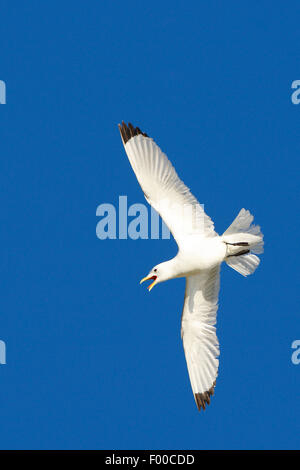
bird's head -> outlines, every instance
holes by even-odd
[[[152,288],[157,284],[161,282],[165,281],[174,277],[171,266],[170,267],[170,262],[165,262],[155,266],[149,273],[149,274],[140,281],[140,284],[148,280],[152,280],[153,282],[147,287],[150,292]]]

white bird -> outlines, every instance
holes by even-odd
[[[253,217],[248,210],[242,209],[228,229],[221,237],[214,231],[214,224],[185,184],[180,179],[171,163],[155,142],[138,128],[123,122],[119,127],[123,144],[131,165],[148,203],[158,212],[173,235],[178,245],[178,253],[174,258],[155,266],[141,282],[152,280],[149,291],[158,283],[171,279],[181,277],[186,277],[186,286],[181,325],[181,333],[190,381],[197,406],[199,411],[210,403],[210,397],[214,393],[219,363],[219,345],[215,328],[218,303],[220,265],[224,261],[235,270],[245,276],[254,272],[260,261],[254,253],[259,254],[263,252],[263,237],[259,226],[252,225]]]

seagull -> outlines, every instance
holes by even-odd
[[[252,274],[260,263],[260,259],[255,255],[263,253],[263,236],[259,226],[252,224],[254,217],[248,210],[242,209],[227,230],[221,236],[216,233],[213,222],[180,178],[169,160],[152,138],[130,123],[125,124],[123,120],[119,128],[123,144],[130,163],[147,201],[159,214],[169,229],[178,245],[178,253],[174,258],[156,265],[141,282],[152,281],[148,288],[150,290],[159,283],[175,278],[186,277],[186,285],[181,324],[181,335],[191,385],[197,407],[199,411],[209,405],[215,388],[219,365],[219,344],[216,332],[216,321],[220,280],[220,266],[224,260],[232,268],[244,276]]]

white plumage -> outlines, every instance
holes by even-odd
[[[245,276],[254,272],[260,261],[254,253],[259,254],[263,252],[263,236],[258,226],[252,225],[253,217],[248,210],[242,209],[234,221],[221,237],[215,232],[213,222],[187,187],[179,178],[174,168],[166,156],[155,143],[155,142],[139,129],[123,122],[119,127],[123,143],[129,160],[144,193],[146,199],[161,216],[176,240],[179,250],[175,257],[154,267],[142,281],[153,280],[148,290],[158,283],[177,277],[186,277],[186,289],[182,316],[181,333],[191,385],[198,409],[204,409],[214,391],[219,363],[219,345],[215,328],[218,305],[218,298],[220,279],[220,265],[224,261],[231,267]]]

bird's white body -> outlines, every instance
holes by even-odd
[[[218,369],[219,345],[215,329],[220,279],[220,265],[224,261],[231,267],[245,276],[254,272],[259,263],[259,258],[253,253],[260,254],[263,250],[263,236],[258,226],[252,224],[253,218],[249,211],[242,209],[236,218],[224,234],[220,236],[215,232],[213,223],[191,192],[180,179],[169,160],[152,139],[130,124],[121,123],[120,130],[123,143],[130,162],[147,200],[162,217],[172,233],[180,249],[175,257],[154,267],[143,281],[149,279],[155,279],[149,289],[160,282],[179,277],[186,277],[186,289],[182,316],[181,333],[190,380],[198,409],[204,409],[214,391]]]
[[[161,267],[165,267],[166,272],[170,273],[168,279],[163,279],[164,281],[172,278],[185,277],[207,270],[219,265],[226,258],[226,244],[220,236],[208,239],[191,235],[192,236],[187,237],[186,241],[180,248],[176,256],[170,260],[160,264]]]
[[[183,269],[184,275],[194,274],[193,273],[212,268],[224,261],[226,254],[226,245],[220,236],[218,236],[211,238],[204,238],[191,235],[183,242],[176,257],[179,261]]]

